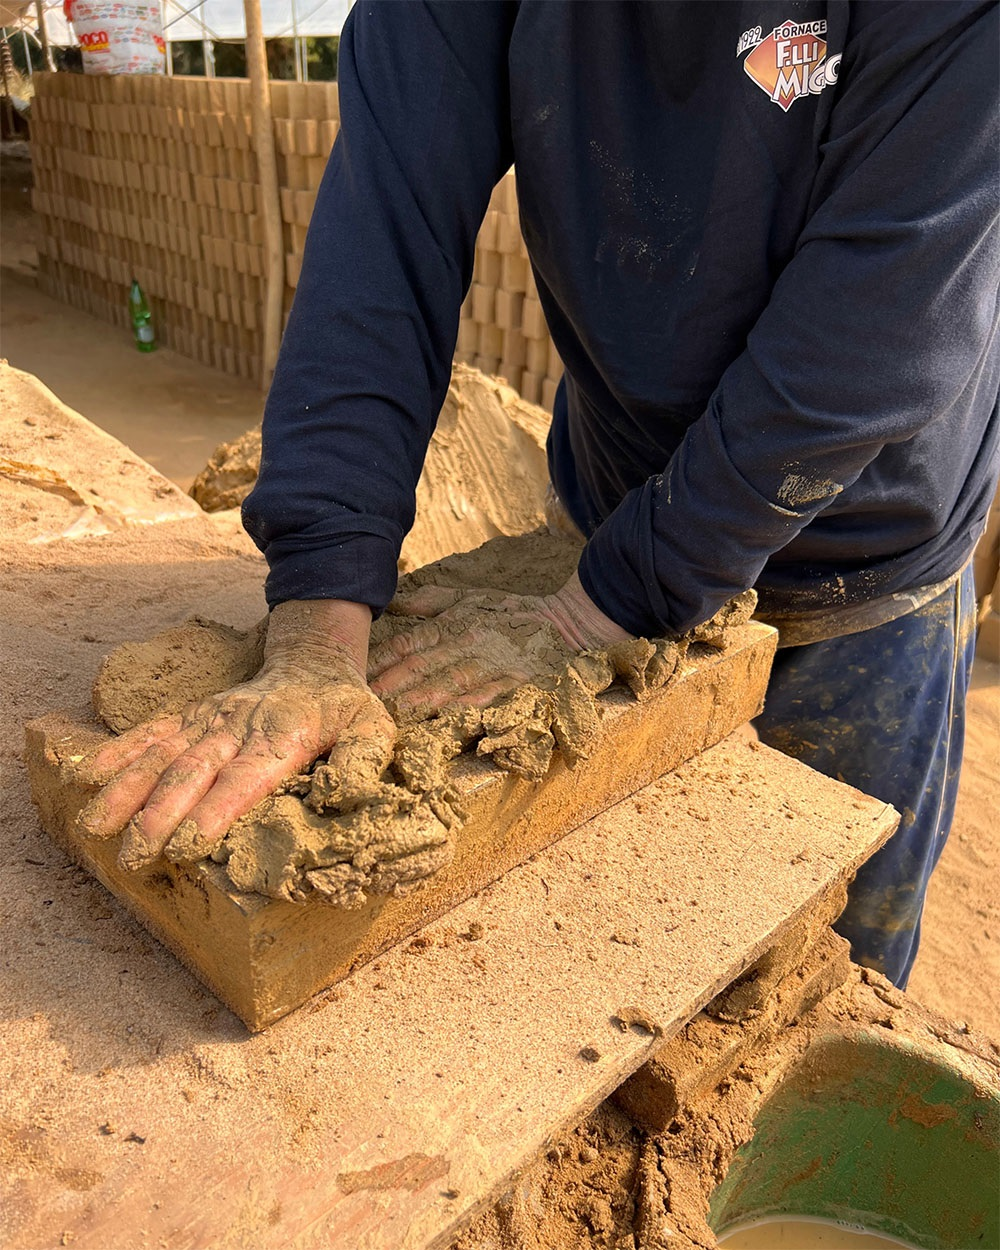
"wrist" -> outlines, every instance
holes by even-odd
[[[289,600],[277,605],[270,613],[264,652],[264,670],[270,670],[303,661],[325,667],[332,663],[338,667],[345,664],[364,681],[365,677],[372,613],[367,605],[339,599],[317,599],[313,600]]]
[[[587,594],[580,581],[578,574],[574,573],[560,590],[545,598],[546,607],[553,623],[568,643],[580,650],[596,649],[629,639],[633,636],[604,613]]]

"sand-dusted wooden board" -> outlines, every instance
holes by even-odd
[[[59,1122],[58,1167],[18,1167],[7,1222],[9,1245],[22,1250],[50,1250],[62,1241],[77,1250],[231,1250],[441,1250],[555,1134],[578,1121],[889,836],[898,818],[890,807],[736,735],[588,822],[357,973],[312,1005],[261,1035],[210,1045],[189,1039],[190,1073],[180,1082],[169,1054],[134,1065],[125,1055],[98,1075],[69,1064],[54,1072],[24,1141],[40,1151],[47,1123]]]
[[[713,744],[757,713],[762,704],[777,636],[772,628],[753,622],[731,630],[725,651],[693,647],[677,678],[640,704],[625,690],[612,689],[599,697],[602,726],[589,758],[570,770],[557,758],[541,784],[517,778],[478,757],[462,756],[451,765],[451,780],[469,817],[457,836],[454,861],[420,890],[403,899],[374,897],[362,909],[347,911],[317,902],[301,905],[235,892],[220,866],[207,862],[190,869],[161,862],[141,875],[123,871],[117,866],[118,838],[107,843],[78,832],[74,819],[91,792],[75,780],[70,762],[98,743],[100,730],[50,715],[28,726],[27,758],[33,793],[47,831],[69,854],[90,870],[252,1029],[262,1029],[347,974],[599,812]]]

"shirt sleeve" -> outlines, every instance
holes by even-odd
[[[288,599],[339,598],[368,604],[377,615],[394,594],[399,546],[413,522],[416,482],[448,387],[462,301],[471,280],[475,241],[493,187],[512,162],[507,54],[513,11],[508,3],[400,3],[360,0],[346,21],[338,53],[341,129],[322,182],[307,239],[302,271],[264,414],[260,477],[243,506],[244,525],[269,562],[266,595],[271,606]]]
[[[793,258],[782,272],[742,354],[727,369],[700,419],[688,431],[664,472],[631,492],[592,537],[581,559],[580,576],[586,591],[609,616],[638,636],[684,631],[711,616],[729,597],[754,584],[766,562],[858,477],[885,445],[904,442],[980,387],[996,386],[984,362],[996,328],[998,273],[997,212],[997,8],[993,5],[951,4],[894,6],[870,6],[878,14],[848,42],[809,212]]]

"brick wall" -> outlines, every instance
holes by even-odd
[[[45,231],[39,255],[39,284],[55,297],[126,328],[126,295],[133,274],[152,302],[158,339],[180,352],[232,373],[255,379],[260,374],[264,260],[256,160],[251,146],[247,81],[147,76],[98,77],[38,74],[32,122],[35,205]],[[477,244],[473,287],[463,307],[456,358],[503,377],[529,400],[550,406],[562,368],[546,328],[519,227],[513,175],[509,173],[496,188]],[[300,272],[304,242],[319,183],[339,127],[337,84],[271,83],[285,241],[287,314]]]

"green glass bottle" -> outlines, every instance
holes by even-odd
[[[137,280],[133,278],[129,295],[128,304],[137,350],[144,352],[150,352],[156,349],[155,335],[150,308],[143,292]]]

